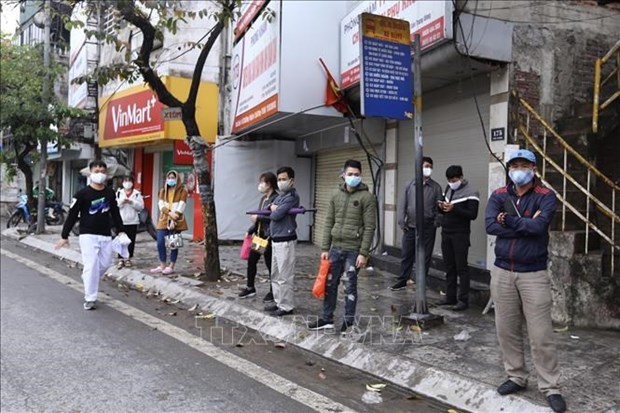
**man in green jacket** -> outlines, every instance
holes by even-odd
[[[333,195],[329,204],[322,247],[321,259],[330,259],[331,267],[326,286],[323,308],[323,317],[308,325],[309,329],[315,330],[326,329],[333,329],[334,325],[333,317],[337,301],[338,288],[341,278],[345,283],[345,316],[340,332],[345,332],[354,322],[358,295],[357,290],[357,282],[358,270],[366,266],[376,226],[377,214],[376,197],[368,191],[368,186],[361,182],[362,164],[356,160],[347,160],[344,165],[344,182]]]

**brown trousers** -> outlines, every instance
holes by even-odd
[[[522,386],[526,386],[528,373],[525,365],[523,322],[525,320],[529,338],[533,362],[537,372],[539,390],[547,396],[553,394],[559,394],[559,381],[560,377],[550,312],[552,303],[549,277],[546,271],[519,273],[509,271],[493,266],[491,270],[491,293],[495,306],[495,317],[497,334],[503,357],[504,367],[509,379]]]

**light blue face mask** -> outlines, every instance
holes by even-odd
[[[516,169],[509,171],[509,175],[512,181],[518,186],[523,186],[531,182],[534,176],[534,173],[532,169]]]
[[[362,180],[362,178],[358,176],[345,176],[345,182],[348,186],[353,188],[358,186],[361,184]]]
[[[177,180],[173,178],[174,179],[167,179],[167,185],[171,187],[172,187],[176,186]]]

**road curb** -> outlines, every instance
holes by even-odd
[[[152,276],[133,269],[118,269],[111,267],[107,275],[117,282],[143,292],[157,292],[173,300],[179,300],[188,308],[198,305],[203,312],[208,312],[234,323],[257,331],[276,340],[285,342],[350,367],[378,377],[427,397],[452,405],[463,411],[496,413],[501,412],[549,412],[550,409],[527,399],[514,396],[500,396],[491,385],[405,357],[390,354],[378,349],[372,349],[371,345],[363,344],[334,335],[312,332],[289,320],[276,318],[259,311],[248,308],[233,301],[211,295],[183,280]],[[81,254],[76,251],[67,249],[55,250],[54,245],[33,236],[20,237],[16,231],[6,230],[1,235],[17,240],[28,246],[81,266]]]

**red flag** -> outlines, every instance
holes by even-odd
[[[325,104],[332,107],[339,112],[345,114],[349,113],[349,108],[343,93],[335,79],[327,67],[322,58],[318,58],[321,64],[326,73],[327,79],[325,99]]]

